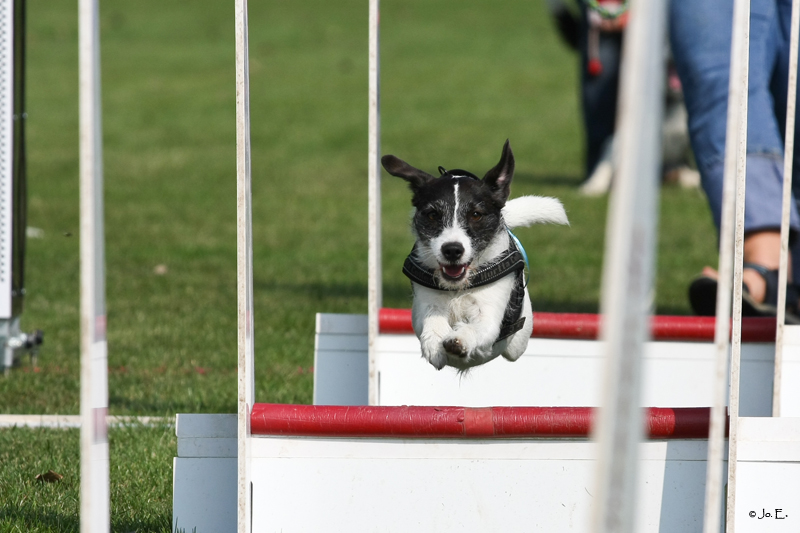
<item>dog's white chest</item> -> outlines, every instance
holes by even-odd
[[[452,327],[484,321],[497,324],[498,328],[504,314],[515,278],[511,275],[487,286],[461,291],[438,291],[414,284],[413,318],[415,330],[420,332],[425,318],[435,314],[446,317],[449,326]]]
[[[481,314],[478,299],[471,294],[463,294],[452,299],[448,302],[447,307],[449,321],[452,326],[472,323],[480,319]]]
[[[530,335],[532,321],[530,305],[526,290],[522,313],[526,320],[522,330],[501,341],[497,341],[515,279],[513,274],[488,285],[462,291],[442,291],[430,289],[418,284],[413,284],[414,294],[412,317],[414,329],[420,340],[423,356],[439,370],[446,365],[464,369],[484,363],[501,354],[511,360],[515,360],[524,350]]]

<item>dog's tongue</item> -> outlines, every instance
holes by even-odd
[[[467,266],[461,265],[444,265],[443,268],[444,271],[447,276],[453,278],[457,278],[461,276],[464,272]]]

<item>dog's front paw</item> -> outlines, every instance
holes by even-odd
[[[441,348],[442,344],[438,341],[431,341],[422,343],[422,355],[428,362],[438,370],[440,370],[446,366],[447,362],[447,355]]]
[[[460,358],[464,358],[469,354],[462,340],[457,337],[451,337],[446,339],[442,342],[442,346],[446,352]]]

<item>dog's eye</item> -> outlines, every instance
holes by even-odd
[[[432,221],[438,221],[440,218],[440,214],[435,210],[430,210],[427,214],[427,218]]]
[[[483,215],[480,211],[474,211],[471,213],[471,217],[470,217],[473,222],[476,222],[481,220]]]

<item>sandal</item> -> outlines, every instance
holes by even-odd
[[[743,268],[757,271],[766,282],[766,289],[764,302],[758,302],[753,299],[746,284],[743,284],[742,303],[742,315],[746,317],[777,317],[778,270],[769,270],[763,266],[751,263],[744,263]],[[701,316],[712,316],[716,315],[717,280],[706,275],[696,278],[689,287],[689,298],[694,314]],[[800,318],[798,314],[798,302],[800,298],[797,288],[794,284],[787,284],[785,323],[790,324],[800,324]]]

